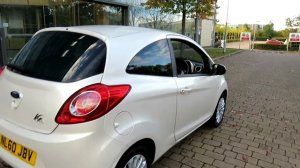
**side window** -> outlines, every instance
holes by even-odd
[[[178,40],[171,40],[172,42],[176,64],[177,71],[177,75],[182,75],[199,74],[203,74],[205,71],[205,67],[204,61],[202,57],[196,49],[192,47],[192,44],[189,44],[185,42]]]
[[[153,43],[147,46],[137,53],[130,62],[126,69],[126,72],[132,74],[148,75],[163,76],[173,76],[172,73],[172,67],[170,53],[167,40],[165,38],[164,40],[160,40]]]
[[[201,74],[205,73],[206,69],[205,65],[205,61],[198,51],[195,49],[195,45],[193,48],[193,45],[186,42],[184,42],[180,40],[171,40],[172,42],[173,49],[175,58],[177,71],[177,75],[182,75],[197,74]]]

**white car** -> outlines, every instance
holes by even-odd
[[[0,70],[0,157],[12,166],[20,168],[69,168],[144,168],[149,167],[176,143],[208,121],[215,127],[220,125],[224,115],[227,95],[227,85],[224,75],[226,71],[225,67],[214,63],[205,51],[194,41],[184,36],[170,32],[141,28],[121,26],[80,26],[76,27],[60,27],[43,29],[35,34],[32,38],[6,67]]]

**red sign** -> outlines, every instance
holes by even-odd
[[[300,42],[300,33],[290,33],[289,36],[289,42]]]
[[[249,32],[242,32],[240,37],[240,41],[249,41],[251,38],[251,33]]]

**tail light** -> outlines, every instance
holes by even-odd
[[[110,86],[99,84],[94,84],[81,89],[73,94],[64,104],[61,108],[56,117],[56,122],[60,124],[73,124],[85,122],[93,120],[98,118],[106,114],[123,100],[129,92],[131,88],[130,85],[122,85]]]
[[[1,76],[5,68],[6,67],[0,67],[0,76]]]

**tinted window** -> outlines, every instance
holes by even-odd
[[[178,75],[195,74],[200,74],[205,72],[205,66],[203,58],[200,54],[196,49],[196,47],[189,43],[178,40],[172,40],[172,44],[175,58],[176,62],[177,73]]]
[[[76,81],[98,74],[103,73],[105,64],[106,54],[106,47],[104,42],[94,37],[78,33],[57,31],[52,31],[48,32],[42,32],[32,38],[12,61],[8,66],[12,71],[31,77],[53,81],[64,82],[71,82]]]
[[[136,74],[146,75],[167,76],[172,76],[172,70],[170,53],[168,45],[167,40],[162,40],[155,42],[147,46],[143,49],[137,54],[133,58],[126,69],[127,73]]]

